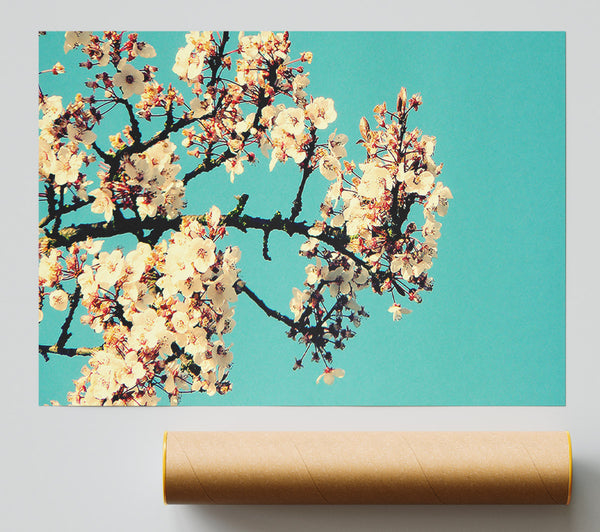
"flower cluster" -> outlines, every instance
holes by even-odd
[[[218,55],[218,50],[212,32],[206,31],[202,32],[191,32],[186,35],[186,46],[179,49],[176,56],[173,71],[175,73],[191,87],[196,94],[201,94],[204,77],[203,73],[208,66],[207,59]]]
[[[431,290],[433,281],[427,274],[437,253],[437,240],[440,236],[441,224],[434,215],[444,216],[448,211],[448,199],[453,198],[449,189],[436,179],[443,167],[435,164],[433,157],[436,141],[435,137],[424,135],[417,129],[407,131],[407,120],[410,110],[417,110],[421,102],[420,95],[415,95],[406,103],[406,90],[401,90],[395,112],[389,112],[384,104],[375,107],[375,117],[378,127],[372,130],[364,117],[361,122],[362,143],[367,153],[365,161],[357,166],[353,162],[341,161],[341,155],[331,148],[321,157],[320,170],[324,177],[333,180],[321,208],[322,215],[331,228],[342,231],[347,240],[346,249],[362,258],[368,265],[373,289],[378,293],[389,291],[394,295],[407,296],[411,301],[421,302],[420,291]],[[424,219],[422,225],[408,219],[421,206]],[[399,320],[397,311],[393,317]]]
[[[311,238],[301,246],[300,254],[316,260],[305,268],[306,277],[304,290],[293,289],[294,296],[290,302],[290,308],[294,315],[294,324],[290,330],[289,337],[298,338],[299,343],[306,345],[303,355],[296,360],[294,369],[300,368],[305,357],[310,351],[312,362],[323,362],[327,370],[331,370],[332,357],[331,349],[345,349],[346,340],[353,337],[356,333],[351,329],[360,325],[362,317],[368,316],[364,308],[356,302],[357,292],[368,286],[369,276],[367,269],[357,264],[351,259],[340,253],[322,249],[319,240]],[[324,379],[329,385],[334,379]]]
[[[99,172],[100,186],[89,193],[96,198],[91,206],[92,212],[103,214],[107,222],[111,220],[115,209],[123,210],[128,209],[136,213],[142,220],[147,217],[165,216],[168,220],[176,218],[184,206],[185,187],[182,180],[175,178],[182,167],[175,162],[179,159],[174,153],[176,145],[168,140],[164,140],[153,145],[143,152],[124,156],[116,173],[108,166]]]
[[[110,64],[118,70],[112,77],[105,71],[95,75],[95,81],[86,82],[87,86],[93,89],[104,88],[106,98],[122,98],[127,100],[134,94],[142,94],[145,88],[145,83],[151,81],[156,68],[146,65],[140,70],[134,67],[131,63],[137,56],[145,59],[157,56],[153,46],[148,43],[138,40],[138,33],[132,33],[127,36],[127,40],[123,43],[123,32],[105,31],[101,37],[90,32],[78,31],[72,31],[65,34],[65,53],[72,49],[81,47],[81,51],[89,57],[87,61],[80,63],[80,66],[89,69],[96,67],[105,68]],[[114,91],[117,87],[121,91]],[[94,97],[93,102],[97,101]]]
[[[278,160],[283,162],[290,156],[299,164],[304,160],[311,137],[306,134],[304,105],[306,93],[301,90],[308,85],[308,78],[289,56],[290,41],[287,33],[262,32],[257,35],[248,36],[241,32],[238,37],[239,44],[237,51],[240,55],[235,65],[235,76],[233,80],[219,79],[216,73],[232,68],[231,58],[219,56],[219,51],[224,43],[223,37],[219,42],[212,32],[193,32],[186,35],[187,46],[179,50],[173,70],[179,77],[190,85],[196,97],[189,102],[189,117],[198,121],[199,129],[193,124],[182,131],[184,137],[183,146],[188,148],[188,154],[201,159],[220,150],[224,166],[232,181],[243,172],[245,162],[254,162],[256,156],[251,150],[254,145],[266,155],[272,148],[271,169]],[[299,107],[286,109],[284,104],[273,105],[276,95],[290,96]],[[243,105],[252,105],[257,110],[244,116]],[[320,112],[315,103],[310,116],[317,116]],[[300,61],[308,61],[310,55],[302,54]],[[319,124],[323,123],[324,118],[319,118]],[[331,119],[331,110],[327,116]]]
[[[82,271],[89,257],[95,256],[101,248],[104,241],[100,240],[93,241],[89,236],[86,241],[76,243],[69,247],[66,253],[56,248],[50,248],[46,246],[48,240],[41,240],[39,248],[39,272],[38,276],[39,298],[39,322],[43,319],[42,307],[46,296],[48,296],[50,306],[59,311],[65,311],[69,305],[71,298],[62,285],[76,279]],[[55,290],[48,291],[51,288]]]
[[[331,357],[327,347],[344,348],[343,340],[352,334],[348,328],[340,335],[342,318],[346,317],[357,327],[364,309],[356,303],[355,292],[370,284],[375,293],[391,292],[394,304],[389,308],[394,321],[411,312],[395,301],[398,295],[419,303],[423,300],[419,292],[432,290],[433,281],[427,274],[437,256],[437,240],[440,236],[440,224],[434,215],[445,216],[452,193],[442,182],[434,182],[443,169],[433,161],[436,138],[421,133],[418,129],[407,131],[408,112],[418,109],[422,102],[420,95],[414,95],[408,102],[404,87],[398,97],[396,110],[390,113],[384,103],[374,108],[377,129],[372,130],[365,117],[360,122],[361,142],[367,153],[365,161],[357,166],[354,162],[343,161],[347,136],[331,134],[327,146],[316,149],[314,158],[322,175],[332,182],[321,206],[322,222],[317,221],[308,233],[316,237],[322,234],[343,237],[345,252],[319,251],[319,240],[312,238],[301,248],[300,255],[317,258],[317,263],[307,266],[306,291],[294,290],[294,297],[289,304],[299,328],[292,328],[291,337],[301,330],[300,342],[308,344],[302,359],[312,346],[313,360],[325,362],[326,370],[324,381],[329,384],[333,383]],[[425,221],[419,226],[409,219],[414,207],[421,206]],[[328,308],[323,301],[327,286],[335,302]],[[328,112],[321,107],[319,115],[326,117]],[[326,324],[334,316],[335,323]],[[301,365],[302,358],[295,365]]]
[[[57,96],[46,97],[40,94],[39,108],[42,115],[40,122],[39,157],[39,173],[40,179],[46,186],[53,199],[55,191],[61,193],[64,201],[64,190],[70,191],[74,197],[84,201],[88,199],[86,187],[90,184],[84,172],[86,167],[95,161],[95,157],[80,150],[80,144],[89,145],[95,141],[96,136],[88,127],[88,122],[94,119],[89,110],[85,110],[83,98],[78,98],[76,102],[68,105],[67,110],[63,108],[61,97]]]
[[[88,312],[81,320],[103,336],[103,349],[95,353],[69,400],[76,404],[153,404],[156,400],[155,388],[163,389],[175,405],[183,392],[204,391],[210,395],[225,393],[231,388],[227,378],[232,359],[231,346],[226,346],[223,337],[234,328],[232,303],[238,299],[234,287],[238,279],[237,263],[240,257],[239,249],[229,247],[224,251],[217,250],[215,242],[224,234],[218,226],[220,214],[215,210],[205,217],[215,225],[203,226],[196,220],[184,222],[180,231],[153,247],[140,242],[134,250],[125,255],[119,250],[98,253],[91,264],[85,264],[77,278],[82,296],[81,302]]]

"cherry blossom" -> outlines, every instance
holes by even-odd
[[[65,40],[64,49],[65,53],[74,48],[78,46],[88,44],[92,36],[91,32],[81,31],[67,31],[65,34]]]
[[[324,129],[328,127],[328,125],[336,120],[337,114],[334,108],[334,101],[330,98],[318,97],[305,107],[307,117],[308,117],[317,129]]]
[[[403,314],[408,314],[412,312],[411,310],[402,307],[398,304],[395,303],[387,310],[392,313],[393,318],[394,322],[401,319]]]
[[[326,367],[323,373],[317,378],[316,382],[319,383],[322,379],[325,384],[329,385],[333,384],[336,378],[343,378],[345,375],[345,370],[338,368],[332,368]]]
[[[56,290],[50,293],[49,300],[50,304],[53,308],[57,310],[62,311],[66,310],[68,303],[68,294],[63,290]]]
[[[112,217],[115,206],[112,200],[112,194],[111,190],[98,188],[90,192],[91,195],[95,197],[95,201],[93,203],[91,207],[91,211],[95,213],[100,213],[104,214],[106,221],[110,221]]]
[[[54,182],[59,185],[64,185],[68,183],[74,183],[77,179],[79,175],[79,170],[83,162],[80,154],[72,151],[71,147],[65,145],[59,149],[54,162],[50,171],[54,174]]]
[[[136,41],[132,47],[131,52],[134,57],[139,56],[145,58],[152,58],[156,56],[156,52],[153,46],[146,42]]]
[[[80,142],[87,146],[91,145],[97,138],[96,134],[90,130],[83,127],[79,127],[73,124],[69,124],[67,127],[67,133],[70,140],[74,142]]]
[[[141,95],[144,91],[144,75],[132,65],[121,62],[118,67],[118,72],[113,76],[112,81],[115,85],[121,88],[123,92],[123,98],[127,99],[134,94]]]

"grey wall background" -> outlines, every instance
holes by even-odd
[[[600,451],[598,330],[598,235],[596,226],[599,192],[597,150],[600,109],[598,101],[598,9],[586,1],[560,2],[507,1],[495,3],[456,0],[451,3],[433,1],[402,4],[390,1],[350,4],[346,2],[224,2],[219,4],[167,2],[123,3],[56,2],[43,5],[22,1],[4,13],[0,38],[2,82],[1,134],[2,164],[2,237],[0,305],[3,348],[0,354],[2,407],[0,529],[10,531],[132,530],[233,531],[375,530],[464,531],[596,531],[600,529]],[[192,407],[155,410],[43,408],[37,406],[36,219],[36,126],[37,30],[92,29],[117,26],[137,29],[258,28],[381,30],[567,30],[567,407],[538,408],[451,408],[352,408]],[[574,452],[573,503],[568,507],[455,507],[340,507],[165,507],[161,499],[161,451],[163,430],[566,430],[572,433]],[[167,10],[178,7],[174,16]]]

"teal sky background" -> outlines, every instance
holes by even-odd
[[[185,395],[182,404],[211,405],[565,405],[565,34],[556,32],[392,33],[293,33],[291,57],[310,50],[314,54],[313,63],[305,66],[310,75],[309,94],[334,98],[338,119],[322,135],[322,139],[335,129],[349,135],[348,160],[364,161],[364,151],[353,143],[359,138],[358,123],[363,115],[372,122],[372,108],[385,100],[391,108],[401,86],[423,95],[423,106],[410,117],[409,125],[437,138],[435,161],[445,163],[440,179],[454,193],[438,244],[438,258],[430,272],[435,281],[434,291],[424,294],[421,305],[406,303],[413,313],[394,323],[388,310],[392,298],[361,291],[358,299],[370,314],[343,351],[334,351],[334,365],[346,369],[346,377],[329,386],[314,383],[322,366],[306,362],[304,370],[292,371],[294,357],[302,353],[302,346],[287,338],[284,325],[268,317],[242,294],[236,306],[236,328],[225,339],[234,344],[233,390],[225,396]],[[288,213],[301,177],[297,166],[278,164],[270,174],[267,160],[259,155],[259,165],[248,169],[232,184],[223,168],[187,185],[188,213],[204,213],[214,202],[224,213],[235,205],[234,195],[249,193],[246,213],[270,217],[277,210]],[[308,261],[296,254],[303,239],[271,234],[271,263],[261,257],[262,232],[244,234],[232,229],[226,243],[242,248],[241,275],[270,307],[288,313],[293,286],[301,288]],[[42,75],[40,82],[44,93],[62,95],[65,106],[78,92],[89,93],[82,83],[96,72],[76,67],[85,57],[78,50],[63,54],[64,33],[51,32],[40,38],[40,71],[60,61],[69,72],[62,76]],[[40,357],[39,384],[40,405],[54,399],[63,404],[87,359],[52,355],[48,363]],[[170,71],[178,48],[185,45],[184,33],[140,32],[140,39],[150,42],[159,54],[146,62],[158,66],[157,81],[173,84],[189,98],[192,92]],[[316,171],[307,185],[302,218],[313,221],[329,183]],[[45,305],[39,343],[55,343],[64,315]],[[101,148],[109,145],[105,135],[121,130],[125,116],[115,113],[96,130]],[[80,325],[68,345],[98,345],[102,338]],[[106,241],[103,250],[136,245],[131,236]],[[195,161],[186,161],[181,135],[172,135],[187,171]],[[65,219],[66,224],[100,217],[88,213]],[[160,128],[160,121],[144,127],[148,136]],[[133,64],[141,68],[144,61],[137,57]],[[422,215],[416,212],[413,218],[420,224]]]

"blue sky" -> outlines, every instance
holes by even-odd
[[[283,325],[265,317],[250,301],[241,297],[236,307],[237,326],[227,338],[234,343],[233,390],[224,397],[185,396],[185,404],[372,405],[559,405],[565,402],[565,39],[563,33],[291,33],[292,57],[308,49],[315,55],[310,71],[309,94],[334,98],[338,119],[325,134],[336,128],[350,137],[348,158],[360,162],[365,156],[356,144],[360,116],[371,117],[373,106],[386,100],[391,107],[401,86],[422,94],[424,104],[408,123],[437,138],[435,161],[445,163],[441,179],[455,195],[442,227],[438,255],[431,272],[436,281],[434,290],[401,321],[393,323],[387,310],[391,299],[361,292],[359,300],[370,313],[344,351],[335,353],[336,365],[346,370],[346,376],[332,386],[314,385],[321,367],[307,363],[302,371],[290,371],[301,346],[287,339]],[[221,168],[188,186],[188,212],[203,212],[215,202],[224,212],[235,204],[235,194],[249,193],[248,213],[270,217],[276,209],[288,211],[300,178],[297,167],[280,165],[270,174],[265,158],[231,183]],[[241,275],[271,306],[287,313],[293,286],[302,287],[306,260],[296,256],[302,239],[272,234],[270,264],[261,259],[261,234],[242,235],[232,229],[228,242],[242,248]],[[42,77],[41,84],[45,93],[62,95],[64,104],[86,90],[82,83],[90,73],[75,66],[83,57],[78,51],[63,54],[63,34],[50,32],[40,40],[40,69],[50,68],[57,60],[67,67],[68,75]],[[85,360],[53,356],[49,362],[40,361],[40,404],[56,399],[63,403]],[[178,82],[171,70],[177,48],[185,44],[184,33],[140,33],[140,38],[153,44],[159,55],[148,62],[158,66],[157,80],[172,83],[189,96],[187,85]],[[316,173],[305,190],[306,219],[313,220],[328,183]],[[40,331],[40,343],[53,343],[62,316],[48,307]],[[97,132],[115,132],[124,124],[117,114]],[[99,343],[93,332],[73,336],[72,344]],[[107,241],[104,249],[133,246],[133,240]]]

